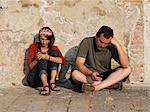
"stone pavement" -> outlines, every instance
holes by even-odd
[[[123,89],[122,91],[112,90],[105,89],[97,92],[86,93],[75,92],[74,90],[68,89],[61,87],[61,91],[59,92],[51,92],[51,96],[43,96],[39,95],[39,89],[33,89],[28,87],[22,86],[16,86],[6,89],[0,89],[0,112],[150,112],[150,93],[148,90],[144,89]]]

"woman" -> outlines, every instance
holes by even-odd
[[[55,40],[55,38],[52,30],[48,27],[44,27],[40,29],[39,34],[39,38],[40,42],[35,43],[31,44],[28,50],[28,63],[30,71],[28,77],[27,75],[27,80],[30,86],[33,87],[37,87],[42,85],[43,87],[43,88],[40,93],[42,95],[49,95],[50,93],[50,89],[54,91],[58,91],[59,89],[56,87],[55,82],[58,70],[59,63],[60,64],[64,64],[65,62],[65,60],[57,46],[53,45]]]

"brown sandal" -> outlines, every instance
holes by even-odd
[[[123,85],[121,81],[119,81],[119,82],[114,84],[114,85],[107,87],[107,89],[111,89],[120,90],[121,91],[123,87]]]
[[[50,94],[50,89],[48,90],[45,89],[48,87],[49,89],[49,86],[44,86],[43,87],[43,88],[40,92],[41,95],[45,96],[49,96]]]
[[[60,91],[60,89],[56,87],[56,84],[54,83],[50,83],[51,90],[54,91]],[[54,85],[53,87],[51,86]]]
[[[95,89],[92,85],[87,83],[83,83],[82,85],[81,92],[85,93],[89,92],[93,92]]]

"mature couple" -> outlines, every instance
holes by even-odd
[[[80,44],[79,47],[77,54],[76,63],[76,67],[71,73],[70,79],[71,79],[72,84],[79,87],[80,88],[82,92],[84,92],[92,90],[100,90],[104,88],[110,87],[110,86],[115,84],[127,77],[131,71],[131,68],[129,67],[129,63],[127,54],[125,53],[117,39],[113,36],[113,31],[110,27],[106,26],[102,26],[96,34],[96,35],[92,37],[84,38]],[[59,90],[56,86],[55,82],[58,71],[58,65],[60,64],[64,64],[66,63],[64,58],[61,53],[58,47],[54,45],[55,38],[52,30],[48,27],[43,27],[39,32],[39,38],[40,42],[31,44],[29,48],[28,57],[28,65],[29,63],[30,72],[28,76],[27,75],[27,80],[30,86],[32,87],[36,87],[41,86],[43,87],[40,93],[42,95],[49,95],[51,90],[55,91],[59,91]],[[120,64],[120,67],[117,68],[113,70],[111,68],[111,60],[112,58]]]

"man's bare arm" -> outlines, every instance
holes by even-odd
[[[127,68],[129,66],[129,62],[127,54],[125,52],[118,41],[114,36],[111,40],[111,44],[112,42],[113,46],[114,44],[118,52],[120,64],[122,67]]]
[[[80,72],[82,72],[84,75],[89,76],[94,80],[101,80],[101,78],[97,76],[99,74],[96,72],[94,72],[90,70],[84,65],[85,61],[85,58],[81,57],[77,57],[77,59],[76,63],[78,68]]]

